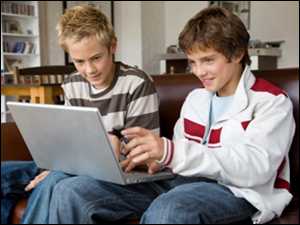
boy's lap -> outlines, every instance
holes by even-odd
[[[26,191],[24,189],[27,184],[39,173],[39,169],[33,161],[8,161],[6,162],[2,162],[1,165],[1,189],[2,195],[10,194],[13,192],[14,194],[18,194],[18,193],[22,194]]]

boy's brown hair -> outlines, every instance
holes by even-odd
[[[198,49],[203,50],[211,48],[221,53],[230,61],[233,57],[237,57],[244,53],[241,63],[243,66],[248,65],[251,63],[248,52],[249,35],[244,25],[238,16],[223,8],[217,7],[210,7],[201,11],[188,21],[181,33],[179,37],[179,46],[184,52],[189,53],[196,51]]]
[[[107,17],[99,10],[93,6],[85,5],[81,5],[79,6],[75,6],[69,9],[63,14],[58,23],[56,28],[58,32],[58,40],[61,47],[66,51],[68,50],[65,41],[69,38],[79,41],[85,38],[90,36],[95,35],[99,42],[109,48],[111,47],[113,42],[117,41],[112,25],[108,21]]]

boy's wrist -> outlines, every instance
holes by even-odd
[[[155,160],[158,164],[163,165],[163,164],[166,159],[167,155],[167,139],[164,137],[162,137],[163,143],[163,155],[161,159],[159,160]]]
[[[161,160],[157,161],[156,162],[160,164],[163,167],[168,167],[171,162],[173,158],[175,148],[174,150],[174,143],[170,140],[166,138],[163,138],[164,142],[164,154]]]

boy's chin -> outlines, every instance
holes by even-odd
[[[216,92],[217,91],[216,88],[214,88],[210,86],[204,86],[205,89],[210,92]]]
[[[104,82],[100,81],[96,80],[98,81],[90,81],[91,84],[96,87],[98,86],[102,86],[104,84],[102,83]]]
[[[97,83],[89,83],[96,89],[102,89],[102,88],[101,84]]]

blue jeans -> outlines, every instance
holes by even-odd
[[[200,224],[213,223],[217,224],[232,223],[244,221],[251,222],[251,217],[257,210],[244,199],[235,197],[229,189],[211,180],[198,178],[189,178],[178,176],[175,179],[155,182],[123,186],[96,180],[86,176],[77,176],[71,178],[65,179],[55,186],[52,197],[50,207],[49,223],[67,223],[76,224],[108,222],[137,218],[141,218],[141,223],[149,224],[161,223],[172,224],[179,223],[183,224],[196,223]]]
[[[26,162],[8,161],[1,163],[1,223],[6,224],[10,223],[10,219],[11,213],[17,201],[21,198],[27,198],[30,193],[24,191],[24,189],[27,184],[32,179],[38,174],[39,170],[34,162],[30,161]]]
[[[10,223],[11,219],[11,213],[17,202],[21,198],[28,198],[28,203],[22,219],[22,223],[37,224],[48,223],[48,218],[49,206],[53,187],[62,179],[70,176],[60,172],[52,172],[41,182],[37,186],[33,191],[27,193],[24,189],[27,184],[37,175],[39,174],[40,170],[33,161],[10,161],[1,163],[1,223],[6,224]]]
[[[22,219],[21,223],[26,224],[48,224],[49,222],[49,211],[51,198],[53,190],[56,184],[62,180],[71,176],[61,172],[55,171],[51,171],[44,180],[37,185],[33,190],[28,200],[27,208],[26,209],[22,218]]]

